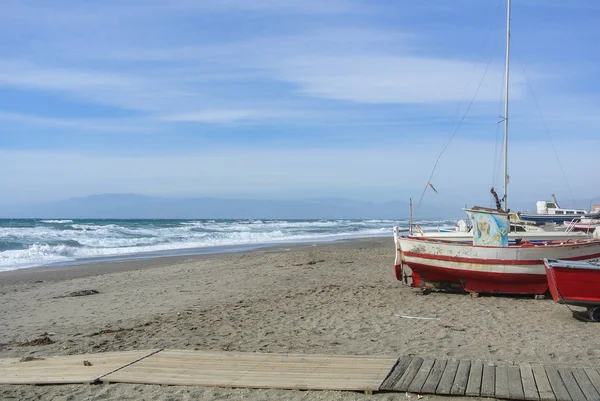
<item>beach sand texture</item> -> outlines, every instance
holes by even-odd
[[[283,246],[242,253],[152,259],[99,264],[22,270],[0,273],[0,358],[90,353],[167,347],[176,349],[399,356],[406,354],[435,357],[550,363],[576,363],[588,366],[600,366],[600,325],[574,320],[568,308],[549,300],[536,300],[531,297],[471,297],[465,294],[432,293],[425,295],[398,282],[393,273],[394,250],[392,237],[330,243]],[[325,392],[111,384],[107,385],[25,386],[0,385],[0,399],[101,399],[105,400],[174,399],[288,399],[301,400],[407,399],[406,395],[390,393],[368,396],[358,393],[329,391]],[[17,343],[39,338],[44,332],[54,343],[45,345],[21,346]],[[68,296],[81,290],[97,290],[97,295]],[[431,320],[409,319],[400,316],[437,317]]]

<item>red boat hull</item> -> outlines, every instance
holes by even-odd
[[[506,294],[545,294],[548,290],[548,283],[544,275],[536,274],[519,274],[484,272],[471,271],[467,270],[455,270],[449,271],[446,269],[430,265],[423,265],[415,263],[410,263],[412,283],[411,286],[416,287],[440,287],[479,293]],[[395,265],[396,278],[402,281],[402,265]]]
[[[554,300],[561,303],[572,305],[589,307],[600,306],[600,267],[589,266],[589,268],[585,268],[583,264],[573,264],[573,263],[557,261],[556,263],[550,262],[545,263],[546,273],[550,291]]]

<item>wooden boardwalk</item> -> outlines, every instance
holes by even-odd
[[[102,382],[119,382],[157,384],[255,388],[266,388],[312,390],[323,390],[378,391],[380,385],[398,358],[382,357],[327,355],[246,353],[238,352],[218,352],[165,350],[101,378]]]
[[[600,372],[595,368],[589,368],[521,363],[517,364],[483,361],[437,359],[406,356],[400,358],[388,376],[380,386],[380,390],[391,391],[404,391],[422,394],[455,395],[521,400],[546,401],[600,401]]]
[[[20,359],[16,358],[0,359],[0,384],[59,384],[82,383],[92,383],[97,382],[99,378],[138,361],[161,350],[155,349],[153,350],[144,350],[77,355],[57,356],[40,358]]]
[[[581,367],[522,363],[518,364],[486,361],[422,358],[413,356],[387,357],[293,354],[270,354],[254,353],[169,350],[149,350],[49,357],[35,360],[0,359],[0,384],[51,384],[109,382],[260,388],[363,391],[367,393],[378,391],[397,391],[424,394],[454,395],[540,401],[600,401],[600,372],[597,367]]]

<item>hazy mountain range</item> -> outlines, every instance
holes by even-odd
[[[408,202],[397,201],[378,203],[339,198],[328,198],[297,200],[271,200],[208,198],[169,198],[130,194],[104,194],[75,198],[54,202],[6,207],[0,208],[0,218],[91,218],[144,219],[153,218],[176,219],[242,219],[246,218],[263,219],[407,219],[410,211]],[[463,218],[462,206],[444,204],[438,201],[422,205],[415,214],[418,219],[452,219]],[[535,211],[535,201],[513,204],[516,210],[524,210]],[[578,205],[589,208],[591,203],[600,203],[600,197],[591,200],[577,201]],[[572,207],[569,205],[560,205],[564,207]],[[479,204],[488,207],[493,205]]]
[[[175,199],[132,194],[104,194],[33,205],[27,205],[5,208],[0,213],[0,217],[9,218],[131,218],[135,219],[154,218],[177,219],[239,219],[248,218],[289,219],[404,219],[409,217],[409,202],[394,202],[376,203],[337,198],[309,199],[305,200],[257,200],[206,198],[197,198]],[[419,210],[418,218],[452,218],[461,217],[462,211],[456,208],[423,206]]]

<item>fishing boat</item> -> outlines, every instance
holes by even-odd
[[[597,231],[591,238],[581,239],[571,239],[533,243],[522,239],[513,245],[509,244],[510,219],[508,213],[507,193],[508,175],[507,167],[508,135],[509,66],[510,52],[510,21],[511,1],[507,0],[507,21],[504,124],[504,194],[501,207],[490,209],[477,207],[465,210],[473,225],[472,242],[467,243],[413,236],[401,236],[398,227],[394,227],[394,237],[396,248],[395,272],[397,279],[416,287],[424,288],[455,289],[478,293],[533,294],[544,294],[548,289],[543,258],[582,261],[600,259],[600,242]]]
[[[597,232],[592,238],[537,242],[521,241],[514,245],[508,245],[508,219],[506,214],[492,210],[472,209],[466,211],[474,222],[473,241],[469,243],[408,236],[401,236],[398,229],[394,227],[394,236],[396,247],[395,273],[397,279],[414,287],[434,289],[467,291],[477,293],[530,294],[544,294],[549,290],[543,263],[544,258],[580,261],[597,260],[600,256],[600,240]]]
[[[566,226],[568,231],[579,231],[590,232],[594,230],[598,227],[600,227],[600,205],[593,205],[592,211],[580,218],[575,218],[571,220],[562,222]]]
[[[522,220],[543,224],[546,223],[556,223],[561,224],[566,220],[576,220],[585,216],[587,212],[586,210],[574,208],[561,208],[553,195],[553,201],[537,201],[536,204],[537,213],[531,213],[525,212],[518,214]]]
[[[550,292],[553,298],[556,302],[569,305],[586,307],[587,311],[588,319],[594,321],[600,321],[600,267],[599,260],[584,262],[545,259],[544,261],[546,274]]]
[[[566,226],[567,230],[574,232],[584,232],[584,233],[593,231],[600,226],[600,218],[583,218],[578,221],[574,220],[575,221],[563,221],[564,226]]]

